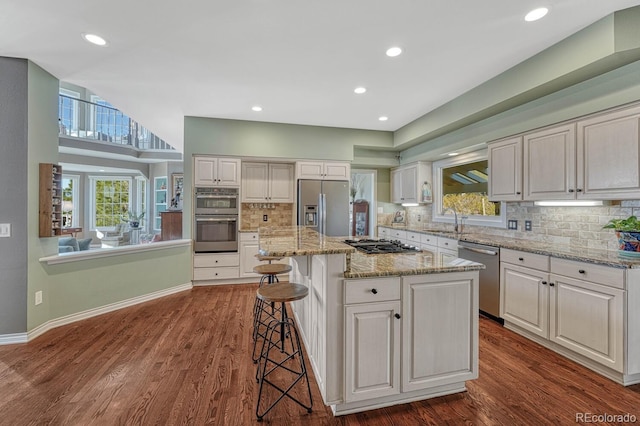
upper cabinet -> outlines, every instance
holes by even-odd
[[[292,164],[250,162],[242,162],[242,183],[241,196],[242,202],[267,202],[290,203],[294,202],[294,168]]]
[[[490,200],[495,201],[573,200],[578,199],[603,200],[640,199],[640,105],[629,108],[609,112],[488,144],[490,177],[489,182]]]
[[[515,137],[495,142],[488,145],[488,162],[490,178],[489,181],[489,199],[492,201],[517,201],[522,200],[522,136]]]
[[[574,199],[576,190],[575,170],[576,152],[575,123],[556,127],[523,135],[523,142],[524,200],[551,200]]]
[[[224,186],[235,187],[240,186],[240,159],[220,157],[195,157],[194,174],[194,186]]]
[[[578,160],[576,169],[578,186],[577,193],[578,198],[592,199],[636,199],[640,197],[640,106],[613,112],[577,122],[577,156]]]
[[[391,170],[391,198],[393,203],[401,204],[406,203],[418,204],[421,203],[428,203],[432,201],[432,191],[431,184],[432,176],[430,164],[422,162],[417,162],[396,168]]]
[[[297,170],[296,171],[297,179],[311,179],[334,180],[350,180],[350,163],[346,162],[333,162],[311,161],[300,161],[296,163]]]

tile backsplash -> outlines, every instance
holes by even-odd
[[[293,203],[242,203],[241,208],[241,216],[240,214],[241,225],[240,229],[245,230],[256,230],[261,226],[292,226],[294,222],[293,207]],[[267,221],[262,220],[266,214]]]
[[[632,215],[640,216],[640,200],[613,201],[609,205],[593,207],[549,207],[535,206],[533,202],[507,203],[507,220],[517,220],[518,230],[477,226],[464,226],[464,232],[469,232],[528,240],[579,247],[598,249],[617,250],[617,242],[613,230],[601,228],[612,218],[623,218]],[[406,207],[406,223],[408,227],[420,229],[425,227],[448,230],[452,229],[452,225],[447,223],[432,222],[432,205],[413,207]],[[390,225],[393,219],[394,213],[384,213],[378,215],[378,225]],[[525,220],[530,220],[532,224],[532,231],[524,231]],[[396,210],[402,207],[397,206]]]

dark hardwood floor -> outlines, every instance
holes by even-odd
[[[254,365],[251,361],[251,315],[256,285],[231,285],[198,288],[55,329],[27,344],[0,346],[0,425],[117,425],[121,424],[222,425],[258,424],[254,415],[257,392]],[[312,379],[314,409],[311,415],[291,401],[284,400],[264,418],[264,423],[278,425],[524,425],[575,424],[577,413],[620,415],[632,414],[640,424],[640,385],[625,388],[519,336],[486,319],[480,319],[480,379],[467,382],[468,392],[373,411],[334,418],[329,408],[323,405],[316,384]]]

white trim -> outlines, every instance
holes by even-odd
[[[52,329],[96,316],[111,312],[138,304],[156,299],[180,292],[193,289],[191,281],[190,283],[183,284],[166,289],[154,292],[95,308],[72,314],[48,321],[36,327],[27,333],[22,333],[10,335],[0,335],[0,345],[19,343],[26,343],[36,338]]]
[[[38,261],[52,265],[67,263],[123,255],[128,255],[151,251],[175,248],[180,247],[191,246],[192,240],[188,239],[162,241],[145,244],[139,244],[91,250],[73,252],[61,253],[57,255],[42,257]]]

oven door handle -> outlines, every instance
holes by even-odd
[[[195,218],[196,222],[236,222],[237,220],[237,218]]]
[[[493,256],[497,256],[499,252],[487,250],[474,248],[469,247],[461,245],[460,244],[457,248],[466,250],[477,253],[489,255]]]
[[[235,195],[202,195],[196,194],[196,198],[213,199],[235,199],[238,197]]]

